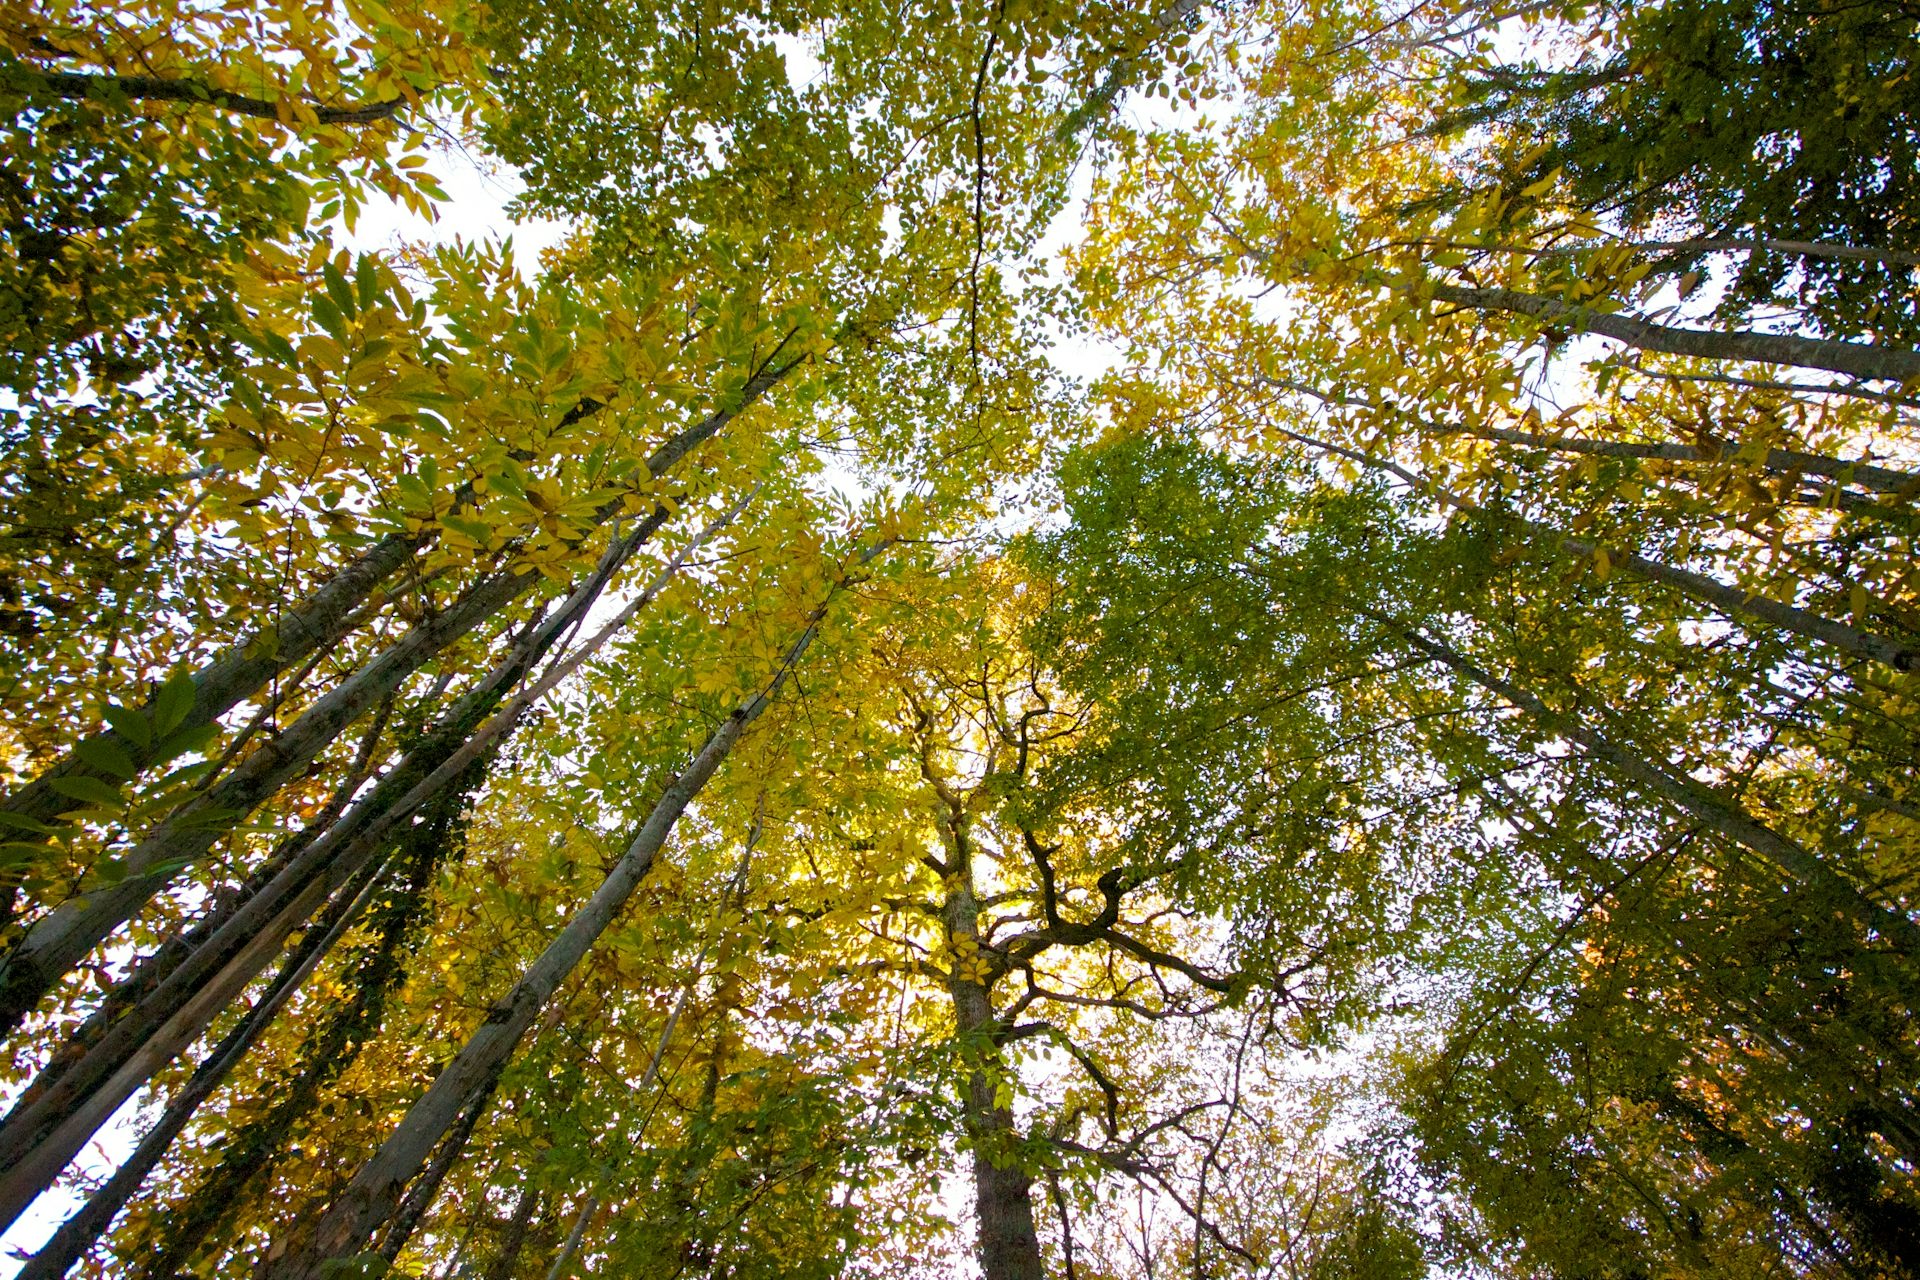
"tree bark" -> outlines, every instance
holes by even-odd
[[[135,101],[155,101],[212,106],[258,119],[279,121],[280,106],[275,102],[219,89],[200,81],[149,76],[90,73],[39,72],[34,74],[35,85],[58,97],[79,100],[110,100],[116,96]],[[341,108],[300,101],[299,106],[312,112],[319,125],[369,125],[391,119],[408,104],[405,98],[395,98]]]
[[[1578,331],[1608,337],[1645,350],[1705,359],[1746,361],[1818,369],[1868,380],[1904,382],[1920,377],[1920,352],[1842,341],[1740,330],[1726,331],[1701,330],[1663,325],[1550,297],[1501,288],[1475,288],[1435,282],[1430,288],[1433,299],[1477,310],[1521,314]]]
[[[348,774],[304,830],[285,837],[234,893],[220,896],[187,927],[171,936],[151,954],[135,963],[128,973],[107,992],[101,1002],[19,1095],[0,1128],[0,1150],[5,1149],[5,1134],[16,1118],[63,1078],[68,1071],[83,1063],[88,1053],[183,963],[195,954],[243,904],[259,892],[320,833],[339,819],[372,772],[374,753],[387,724],[384,713],[367,730]]]
[[[996,1102],[996,1082],[986,1069],[988,1061],[1003,1066],[996,1037],[1000,1028],[987,983],[961,976],[957,964],[947,983],[958,1035],[970,1055],[978,1055],[980,1064],[970,1069],[962,1087],[963,1114],[972,1149],[978,1255],[985,1280],[1045,1280],[1033,1202],[1033,1180],[1016,1152],[1018,1134],[1011,1109]],[[965,801],[945,787],[936,787],[948,812],[943,824],[951,887],[942,903],[942,917],[950,944],[956,950],[979,947],[979,906],[973,884],[972,852]]]
[[[1634,553],[1606,548],[1610,562],[1635,576],[1672,586],[1727,616],[1753,618],[1802,637],[1824,643],[1855,656],[1879,662],[1901,671],[1920,670],[1920,645],[1840,622],[1805,609],[1731,587],[1708,576],[1664,564]],[[1393,462],[1358,450],[1288,430],[1288,437],[1370,468],[1392,474],[1450,507],[1477,518],[1505,520],[1547,546],[1582,557],[1591,557],[1604,548],[1518,516],[1497,515],[1430,482],[1423,476]]]
[[[1742,446],[1732,442],[1713,448],[1670,442],[1657,443],[1566,438],[1491,427],[1464,428],[1462,433],[1476,438],[1550,451],[1607,457],[1714,463],[1735,460]],[[1920,475],[1866,462],[1856,462],[1793,450],[1768,449],[1758,466],[1773,474],[1810,473],[1904,499],[1920,495]]]
[[[439,796],[511,730],[520,714],[617,630],[613,623],[476,730],[472,727],[593,602],[619,562],[667,518],[663,509],[608,552],[599,572],[526,637],[511,656],[464,698],[438,731],[340,821],[300,852],[263,891],[250,900],[80,1059],[0,1129],[0,1159],[11,1164],[0,1176],[0,1220],[9,1221],[46,1187],[104,1120],[155,1072],[200,1035],[220,1010],[257,976],[283,943],[337,886],[378,853],[397,824]],[[684,553],[616,620],[619,625],[652,598],[680,564]]]
[[[359,608],[376,586],[399,570],[428,539],[425,534],[391,535],[339,570],[324,586],[266,627],[222,652],[194,674],[194,702],[172,734],[206,727],[264,687],[269,680],[314,653],[337,643],[351,627]],[[156,762],[158,742],[150,738],[144,745],[110,728],[94,734],[0,803],[0,811],[48,824],[76,803],[52,789],[57,778],[89,777],[118,783],[81,759],[81,748],[103,746],[118,748],[142,771]],[[151,699],[136,712],[153,725],[156,699]]]
[[[440,1146],[426,1170],[412,1185],[387,1230],[378,1251],[389,1264],[395,1261],[430,1209],[445,1179],[463,1154],[474,1129],[489,1107],[500,1073],[496,1071],[493,1077],[467,1107]]]
[[[308,1035],[292,1086],[282,1090],[270,1111],[224,1138],[220,1163],[207,1172],[189,1198],[170,1212],[143,1259],[139,1275],[150,1280],[169,1280],[188,1267],[204,1242],[241,1203],[249,1184],[278,1160],[286,1140],[300,1126],[327,1086],[349,1067],[380,1024],[388,999],[406,978],[406,964],[423,921],[422,904],[433,880],[460,838],[459,825],[473,788],[480,782],[476,776],[469,786],[441,799],[432,814],[406,833],[400,851],[407,865],[406,881],[377,915],[377,936],[351,965],[354,975],[352,1000],[333,1009],[318,1031]]]
[[[179,866],[205,853],[226,826],[258,805],[320,754],[338,733],[431,656],[471,631],[530,588],[540,575],[527,571],[496,574],[471,587],[453,607],[419,626],[317,702],[280,738],[251,753],[214,791],[187,805],[125,856],[126,880],[69,901],[34,925],[0,964],[0,1030],[11,1031],[65,974],[169,882]],[[744,383],[737,402],[686,428],[654,451],[645,463],[650,475],[660,476],[761,397],[805,359],[802,355],[779,365],[777,351]],[[611,518],[621,507],[616,501],[600,509],[596,523]]]
[[[1554,733],[1563,736],[1631,782],[1672,803],[1706,828],[1750,850],[1803,886],[1812,889],[1878,932],[1906,954],[1920,954],[1920,929],[1908,916],[1868,897],[1832,870],[1814,853],[1762,823],[1707,786],[1667,771],[1645,755],[1617,744],[1571,717],[1556,713],[1532,693],[1486,671],[1449,646],[1382,616],[1368,613],[1400,634],[1411,647],[1499,696]]]
[[[536,583],[538,573],[526,571],[493,575],[472,587],[452,609],[424,622],[310,707],[285,733],[248,754],[224,780],[168,818],[124,856],[125,877],[113,884],[81,893],[32,926],[0,966],[0,1027],[11,1032],[72,967],[125,923],[193,861],[205,855],[222,833],[303,771],[349,726],[429,659],[470,632]]]
[[[816,612],[766,689],[740,705],[710,734],[683,774],[668,785],[622,858],[612,868],[598,890],[470,1036],[467,1043],[338,1198],[310,1228],[281,1239],[259,1267],[260,1280],[319,1280],[329,1259],[358,1255],[374,1232],[393,1215],[403,1192],[480,1083],[506,1062],[542,1008],[646,877],[681,814],[718,768],[746,728],[762,714],[810,643],[824,609]]]
[[[134,1150],[75,1215],[68,1219],[16,1274],[15,1280],[59,1280],[99,1241],[203,1103],[213,1093],[372,897],[380,876],[375,868],[365,884],[342,896],[342,908],[325,927],[314,929],[312,938],[289,957],[280,974],[255,1006],[210,1052]]]
[[[543,1194],[530,1180],[523,1188],[498,1249],[485,1274],[485,1280],[512,1280],[521,1253],[527,1241],[532,1224],[538,1214]]]

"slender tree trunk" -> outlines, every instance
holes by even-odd
[[[1855,656],[1880,662],[1901,671],[1920,670],[1920,645],[1835,621],[1805,609],[1731,587],[1711,577],[1658,562],[1632,552],[1606,549],[1610,562],[1636,577],[1669,585],[1729,617],[1755,619],[1806,639],[1821,642]],[[1593,557],[1604,548],[1517,516],[1499,516],[1436,485],[1423,476],[1386,459],[1331,442],[1289,431],[1284,434],[1308,445],[1398,477],[1450,507],[1477,518],[1505,520],[1546,547],[1584,558]]]
[[[105,1119],[155,1072],[200,1035],[216,1015],[269,964],[283,942],[340,886],[379,852],[398,823],[460,776],[488,744],[468,737],[474,723],[504,691],[505,680],[488,682],[464,697],[449,720],[344,817],[301,849],[261,891],[249,899],[30,1105],[10,1116],[0,1135],[0,1221],[10,1221],[44,1189]]]
[[[1567,438],[1489,427],[1473,427],[1460,432],[1476,438],[1550,451],[1595,456],[1713,463],[1733,460],[1742,450],[1736,442],[1713,448],[1669,442],[1655,443]],[[1759,464],[1762,469],[1774,474],[1813,474],[1897,497],[1909,498],[1920,494],[1920,475],[1863,462],[1855,462],[1792,450],[1769,449]]]
[[[454,607],[424,622],[310,707],[284,734],[252,751],[217,785],[185,806],[132,848],[122,860],[126,878],[72,898],[32,926],[0,967],[0,1028],[12,1030],[69,970],[128,920],[191,862],[205,855],[222,834],[307,767],[350,725],[438,652],[462,638],[530,588],[540,577],[531,571],[496,574],[473,586]]]
[[[571,1271],[574,1260],[593,1217],[598,1213],[601,1203],[598,1195],[590,1193],[583,1200],[570,1230],[545,1275],[544,1280],[563,1280]]]
[[[1920,670],[1920,646],[1830,619],[1806,609],[1732,587],[1705,575],[1661,563],[1632,552],[1614,550],[1607,553],[1611,563],[1636,576],[1670,586],[1727,616],[1753,618],[1805,639],[1821,642],[1855,656],[1880,662],[1902,672]],[[1521,526],[1543,540],[1556,540],[1568,552],[1581,557],[1595,557],[1604,549],[1578,538],[1568,537],[1530,521],[1520,521]]]
[[[425,1171],[409,1189],[385,1234],[377,1251],[389,1263],[395,1261],[430,1209],[445,1179],[462,1156],[476,1126],[489,1108],[500,1074],[497,1070],[493,1077],[467,1107],[442,1143]]]
[[[963,1114],[972,1149],[979,1261],[986,1280],[1045,1280],[1033,1202],[1033,1180],[1015,1149],[1019,1138],[1011,1109],[996,1100],[996,1082],[986,1069],[986,1059],[1000,1063],[996,1034],[1000,1030],[987,983],[962,976],[957,963],[947,982],[958,1034],[969,1055],[979,1055],[981,1064],[970,1069],[962,1089]],[[952,887],[942,903],[942,915],[951,947],[959,954],[978,954],[967,949],[979,946],[979,908],[973,884],[972,853],[964,804],[941,795],[949,810],[944,826]]]
[[[88,1053],[186,960],[208,941],[241,906],[259,892],[322,831],[337,821],[372,772],[374,752],[384,731],[387,717],[383,710],[366,732],[347,777],[303,830],[282,839],[273,852],[247,878],[235,893],[220,896],[188,927],[168,938],[158,949],[140,961],[106,993],[101,1003],[58,1050],[17,1099],[0,1128],[0,1151],[9,1150],[5,1136],[18,1117],[87,1057]]]
[[[424,895],[460,839],[459,824],[472,790],[479,785],[479,777],[436,804],[434,812],[407,832],[400,851],[407,865],[407,881],[377,915],[377,935],[353,964],[353,999],[331,1012],[320,1029],[307,1038],[292,1086],[282,1089],[269,1111],[225,1138],[220,1163],[206,1173],[190,1197],[167,1214],[150,1248],[144,1251],[139,1275],[157,1280],[169,1280],[188,1266],[204,1243],[243,1202],[249,1185],[277,1162],[285,1144],[318,1101],[326,1087],[351,1065],[379,1026],[388,1000],[406,978],[406,964],[423,922]]]
[[[1701,330],[1662,325],[1553,298],[1500,288],[1475,288],[1435,282],[1430,295],[1439,301],[1480,310],[1509,312],[1608,337],[1645,350],[1706,359],[1760,362],[1823,370],[1868,380],[1905,382],[1920,377],[1920,352],[1851,342],[1739,330],[1727,331]]]
[[[34,925],[0,964],[0,1030],[11,1031],[65,974],[166,885],[184,864],[204,854],[237,817],[244,816],[317,757],[340,731],[436,653],[485,622],[538,581],[540,575],[529,571],[496,574],[471,587],[455,605],[419,626],[309,708],[284,735],[252,752],[223,782],[165,822],[125,855],[126,879],[71,900]],[[778,364],[779,351],[744,384],[737,403],[694,423],[654,451],[646,463],[650,475],[660,476],[772,388],[806,357]],[[602,523],[621,508],[610,502],[595,518]]]
[[[496,1253],[485,1274],[484,1280],[511,1280],[544,1197],[542,1191],[530,1180],[523,1188]]]
[[[648,588],[588,642],[553,667],[477,730],[472,727],[549,648],[569,620],[583,615],[611,575],[618,548],[611,549],[600,573],[520,643],[516,653],[464,697],[438,730],[338,823],[301,850],[265,888],[246,902],[194,952],[179,962],[151,993],[26,1107],[18,1108],[0,1131],[0,1157],[17,1163],[0,1175],[0,1213],[16,1213],[48,1184],[101,1121],[156,1070],[198,1036],[221,1008],[267,964],[280,945],[338,884],[382,848],[389,833],[418,808],[431,802],[512,729],[520,714],[584,661],[663,589],[691,551],[741,510],[738,505],[671,560]],[[663,509],[629,537],[628,553],[666,517]]]
[[[208,1096],[215,1091],[309,974],[361,912],[378,884],[378,868],[371,868],[365,883],[344,894],[332,921],[320,921],[309,940],[290,956],[278,977],[250,1012],[214,1047],[129,1156],[89,1198],[80,1211],[68,1219],[16,1275],[14,1280],[58,1280],[95,1246]]]
[[[170,734],[206,727],[264,687],[273,677],[313,654],[337,644],[353,624],[360,606],[380,583],[398,571],[429,538],[425,533],[389,536],[345,566],[310,597],[278,617],[266,627],[219,654],[194,674],[194,702]],[[87,738],[37,777],[0,801],[0,811],[49,824],[74,803],[51,786],[56,778],[91,777],[119,783],[84,761],[81,751],[107,746],[119,749],[140,770],[155,764],[164,735],[142,742],[107,728]],[[151,726],[154,722],[154,700],[137,711]]]
[[[682,812],[716,771],[748,725],[762,713],[810,643],[823,609],[814,615],[765,691],[741,704],[709,736],[684,773],[668,785],[628,849],[592,897],[477,1028],[462,1049],[345,1190],[311,1227],[279,1242],[260,1267],[261,1280],[318,1280],[329,1259],[358,1255],[372,1234],[393,1215],[403,1192],[480,1083],[506,1062],[537,1015],[645,878]]]
[[[1674,804],[1706,828],[1739,844],[1874,929],[1907,954],[1920,954],[1920,929],[1909,917],[1867,897],[1804,847],[1753,818],[1732,801],[1692,779],[1676,776],[1639,752],[1621,746],[1572,717],[1555,713],[1533,694],[1486,671],[1449,646],[1380,615],[1369,614],[1393,628],[1415,649],[1511,703],[1545,728],[1568,739],[1626,779]]]

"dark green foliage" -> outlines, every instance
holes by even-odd
[[[1618,218],[1633,238],[1655,240],[1727,239],[1816,242],[1912,256],[1920,243],[1920,8],[1870,0],[1669,0],[1658,4],[1603,4],[1590,15],[1575,15],[1580,32],[1607,31],[1608,39],[1584,44],[1570,68],[1555,58],[1498,65],[1475,77],[1470,105],[1448,124],[1487,123],[1497,128],[1487,174],[1516,192],[1560,168],[1574,201]],[[1910,343],[1920,332],[1920,266],[1775,250],[1747,251],[1724,311],[1729,316],[1778,298],[1797,306],[1828,331]],[[1663,269],[1678,273],[1700,261],[1700,253],[1666,255]]]

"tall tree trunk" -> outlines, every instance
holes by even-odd
[[[144,1253],[138,1275],[167,1280],[187,1268],[206,1240],[245,1200],[249,1186],[277,1162],[288,1138],[296,1132],[328,1086],[350,1066],[379,1027],[389,997],[405,981],[407,961],[424,922],[423,903],[432,881],[460,838],[460,817],[479,778],[474,775],[467,786],[442,799],[424,820],[406,832],[400,851],[407,865],[407,881],[376,916],[376,935],[355,960],[352,1000],[332,1010],[319,1030],[308,1037],[292,1087],[282,1089],[272,1108],[223,1140],[220,1163],[206,1173],[188,1199],[168,1212],[156,1236]]]
[[[1434,282],[1429,293],[1435,300],[1478,310],[1509,312],[1614,339],[1645,350],[1707,359],[1759,362],[1822,370],[1869,380],[1903,382],[1920,377],[1920,352],[1852,342],[1739,330],[1701,330],[1664,325],[1553,298],[1501,288],[1478,288]]]
[[[979,1262],[986,1280],[1045,1280],[1033,1202],[1033,1178],[1019,1158],[1017,1128],[1010,1108],[997,1103],[995,1080],[987,1069],[989,1062],[1001,1066],[998,1038],[1000,1027],[986,982],[963,976],[956,961],[947,986],[963,1051],[978,1062],[969,1071],[962,1090],[963,1115],[972,1150]],[[949,810],[942,824],[951,887],[941,906],[950,948],[958,955],[978,955],[979,907],[974,887],[969,822],[965,799],[940,786],[941,800]]]
[[[0,1129],[0,1157],[17,1163],[0,1176],[0,1208],[15,1212],[52,1178],[103,1119],[156,1070],[199,1035],[223,1005],[265,967],[280,944],[344,878],[352,876],[414,809],[431,803],[476,760],[496,747],[525,710],[568,676],[664,589],[694,551],[745,508],[747,499],[710,523],[665,565],[645,590],[586,642],[557,662],[476,730],[472,727],[557,639],[565,621],[584,614],[611,573],[601,573],[522,641],[515,653],[462,699],[440,726],[342,820],[298,852],[271,882],[234,911],[195,951],[175,962],[159,984],[44,1088],[40,1081]],[[652,532],[667,513],[662,509],[630,536],[634,545]],[[144,1074],[126,1068],[133,1056],[142,1057]],[[94,1091],[117,1070],[105,1091]]]
[[[309,708],[284,735],[252,752],[212,791],[187,805],[121,858],[126,878],[67,902],[36,923],[0,963],[0,1031],[11,1031],[65,974],[169,882],[180,866],[206,853],[217,837],[315,759],[338,733],[434,654],[474,630],[531,587],[540,575],[528,571],[496,574],[471,587],[454,606],[423,623]],[[650,475],[661,476],[774,386],[807,357],[794,357],[781,365],[778,350],[747,379],[736,402],[691,425],[654,451],[645,464]],[[612,501],[599,511],[595,522],[604,522],[621,509]],[[609,571],[604,560],[595,577]]]
[[[389,1263],[395,1261],[431,1208],[445,1179],[461,1158],[475,1128],[488,1109],[501,1072],[496,1071],[493,1077],[470,1103],[439,1147],[424,1173],[412,1184],[383,1237],[377,1252]]]
[[[560,633],[565,607],[530,635],[510,658],[459,703],[445,723],[337,823],[299,851],[267,886],[247,901],[193,953],[182,960],[138,1005],[0,1130],[0,1221],[12,1221],[52,1180],[106,1118],[153,1074],[196,1039],[225,1006],[269,964],[283,942],[343,883],[380,852],[397,824],[448,787],[501,735],[472,735],[473,726]],[[578,598],[571,602],[583,610],[591,600]]]
[[[51,786],[57,778],[90,777],[119,783],[85,761],[82,753],[115,747],[142,771],[158,761],[158,748],[165,737],[209,726],[296,663],[339,642],[355,622],[360,607],[376,586],[399,570],[430,536],[425,532],[389,536],[342,568],[310,597],[278,616],[268,625],[214,657],[193,675],[194,701],[166,736],[151,734],[143,741],[107,728],[80,742],[57,762],[0,802],[0,811],[44,823],[52,823],[74,803]],[[155,722],[155,698],[137,711],[151,727]]]
[[[485,1273],[485,1280],[512,1280],[525,1245],[544,1198],[544,1192],[530,1180],[524,1186],[497,1250]]]
[[[805,651],[825,610],[817,610],[764,691],[746,700],[711,733],[682,774],[667,787],[624,854],[596,892],[473,1033],[466,1044],[337,1199],[310,1228],[278,1241],[259,1269],[261,1280],[318,1280],[330,1259],[357,1255],[395,1211],[404,1190],[483,1081],[502,1067],[543,1007],[645,878],[682,812],[706,784],[747,727],[762,714]]]
[[[1673,774],[1639,752],[1616,743],[1573,717],[1556,713],[1534,694],[1486,671],[1449,646],[1386,617],[1366,611],[1401,635],[1408,645],[1523,710],[1541,726],[1569,740],[1627,780],[1669,801],[1709,830],[1750,850],[1798,883],[1817,892],[1841,910],[1884,935],[1899,951],[1920,955],[1920,928],[1906,915],[1870,898],[1835,872],[1817,855],[1747,814],[1738,804],[1699,782]]]
[[[52,1179],[104,1119],[150,1075],[200,1034],[224,1004],[257,975],[286,938],[344,878],[354,875],[401,821],[445,792],[475,761],[496,748],[526,708],[545,696],[663,591],[693,553],[744,509],[752,494],[709,523],[661,569],[652,582],[591,638],[557,661],[476,730],[473,723],[558,639],[562,621],[585,614],[611,574],[609,566],[529,636],[512,657],[466,696],[429,742],[421,745],[357,807],[286,866],[276,880],[245,904],[192,955],[180,962],[149,996],[0,1130],[0,1152],[19,1162],[0,1176],[0,1210],[16,1213]],[[663,508],[630,537],[636,547],[666,516]]]
[[[1366,452],[1287,430],[1286,436],[1321,450],[1398,477],[1447,506],[1479,519],[1505,521],[1549,549],[1588,559],[1605,549],[1611,564],[1632,575],[1672,587],[1728,617],[1758,620],[1805,639],[1833,646],[1840,651],[1882,663],[1902,671],[1920,670],[1920,644],[1842,623],[1805,609],[1741,590],[1702,574],[1665,564],[1631,552],[1603,548],[1523,517],[1493,513],[1432,483],[1418,473]]]
[[[312,705],[286,732],[245,756],[224,779],[165,820],[121,858],[126,876],[111,884],[82,892],[34,924],[0,965],[0,1029],[11,1032],[60,979],[177,877],[187,864],[202,857],[224,833],[316,760],[341,732],[388,695],[426,661],[485,622],[538,581],[539,575],[530,570],[492,575],[469,589],[453,607],[422,623]]]
[[[1462,429],[1460,434],[1490,441],[1549,451],[1591,456],[1713,463],[1735,460],[1743,448],[1736,441],[1713,447],[1670,442],[1645,442],[1583,439],[1480,426]],[[1769,448],[1758,463],[1762,470],[1775,474],[1815,474],[1904,499],[1920,496],[1920,474],[1859,462],[1791,450]]]
[[[201,1103],[215,1091],[313,969],[358,916],[378,885],[379,867],[371,868],[365,884],[348,887],[331,919],[318,921],[310,939],[294,952],[262,998],[209,1053],[126,1160],[21,1268],[14,1280],[58,1280],[98,1242],[192,1118]]]
[[[337,821],[372,772],[374,753],[387,725],[384,710],[367,729],[348,775],[303,830],[279,840],[273,853],[251,872],[235,893],[220,895],[189,926],[169,937],[151,954],[135,963],[126,975],[110,989],[80,1027],[59,1048],[14,1103],[0,1129],[0,1135],[70,1071],[80,1065],[91,1050],[185,961],[210,939],[241,906],[259,892],[322,831]],[[5,1136],[0,1136],[0,1150],[7,1149]]]

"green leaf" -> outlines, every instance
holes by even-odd
[[[359,258],[356,270],[356,280],[358,299],[362,312],[371,309],[379,300],[383,292],[378,267],[377,260],[374,255],[368,254]]]
[[[115,732],[138,748],[144,749],[150,746],[153,738],[152,727],[145,713],[136,709],[117,705],[109,705],[104,710],[104,717]]]
[[[324,294],[315,294],[312,300],[311,309],[316,323],[327,333],[338,341],[344,342],[346,333],[344,319],[338,307]]]
[[[139,768],[125,751],[109,738],[91,738],[83,741],[76,745],[74,752],[79,759],[101,772],[123,780],[132,780],[139,772]]]
[[[188,830],[223,826],[242,816],[242,811],[235,808],[220,806],[211,806],[182,815],[174,824],[179,830]]]
[[[212,760],[202,760],[183,766],[169,772],[152,784],[152,789],[159,790],[195,781],[209,773],[215,766],[216,762]]]
[[[18,842],[0,842],[0,867],[9,867],[32,863],[44,856],[48,851],[47,846]]]
[[[96,778],[80,776],[58,777],[50,781],[51,787],[60,794],[79,801],[108,807],[117,812],[123,806],[124,800],[118,788],[112,787]]]
[[[322,277],[328,295],[342,316],[350,320],[358,313],[353,290],[344,276],[330,260],[321,264]]]
[[[32,818],[22,814],[0,811],[0,827],[42,835],[52,836],[60,834],[61,828]]]
[[[153,706],[153,730],[156,737],[164,737],[181,725],[194,706],[197,687],[190,673],[183,670],[173,674],[160,689]]]

